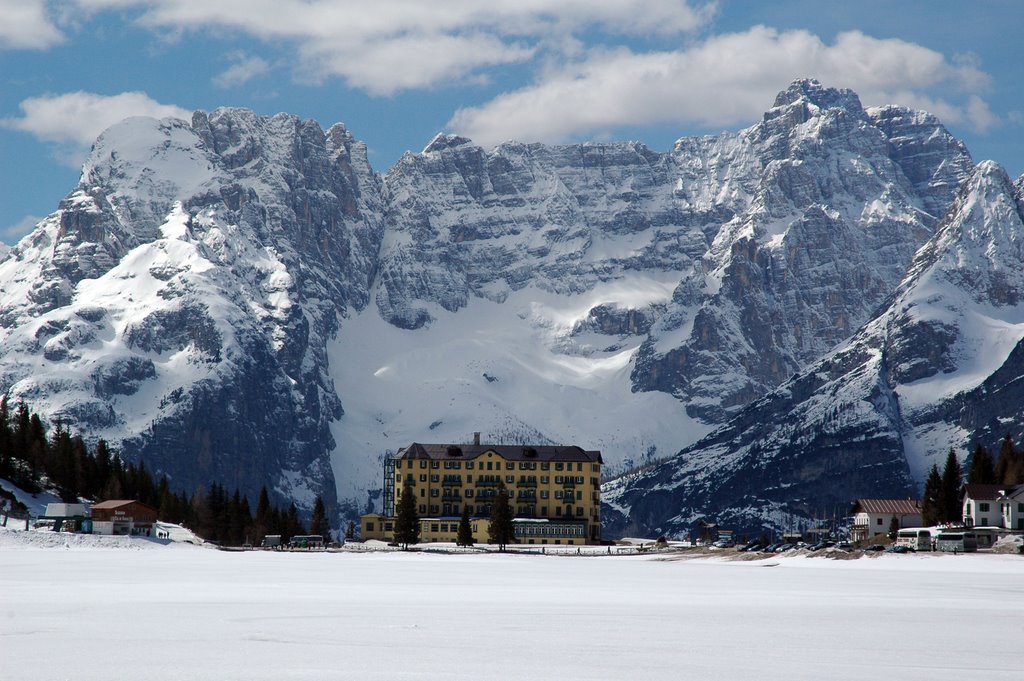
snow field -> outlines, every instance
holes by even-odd
[[[776,557],[761,561],[667,560],[663,557],[581,557],[522,555],[436,555],[420,553],[228,553],[178,544],[147,551],[27,548],[11,552],[10,533],[0,530],[0,678],[24,681],[64,679],[346,679],[377,680],[499,677],[504,680],[733,679],[1017,679],[1021,676],[1015,643],[1023,632],[1021,562],[1018,556],[887,556],[849,561]]]

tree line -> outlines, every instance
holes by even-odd
[[[964,472],[954,450],[950,448],[942,470],[934,463],[925,481],[921,506],[923,525],[928,526],[944,523],[958,523],[963,521],[962,505]],[[1000,443],[998,455],[994,458],[989,450],[981,444],[977,444],[972,454],[967,476],[967,484],[995,484],[1010,487],[1024,483],[1024,451],[1017,449],[1010,434],[1006,434]]]
[[[283,543],[293,536],[308,534],[294,503],[285,508],[272,504],[265,486],[261,491],[254,515],[248,499],[237,488],[231,493],[217,481],[193,491],[191,495],[182,490],[172,490],[168,478],[162,475],[157,480],[142,462],[125,462],[101,439],[91,449],[80,435],[74,435],[59,421],[50,434],[41,418],[22,401],[12,411],[4,398],[0,403],[0,476],[31,494],[52,489],[63,501],[127,499],[137,500],[157,509],[160,520],[185,526],[204,539],[231,546],[260,542],[265,535],[281,535]],[[317,496],[310,524],[310,531],[330,539],[331,529],[322,498]]]

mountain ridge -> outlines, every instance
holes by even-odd
[[[893,295],[919,248],[929,241],[974,165],[967,150],[932,115],[892,106],[864,110],[855,93],[803,79],[784,90],[760,122],[742,131],[680,140],[666,153],[635,142],[548,145],[511,142],[486,150],[459,136],[439,134],[418,154],[408,153],[383,175],[371,169],[364,144],[339,123],[327,129],[284,113],[267,118],[239,108],[194,113],[192,121],[130,119],[100,136],[76,190],[0,263],[0,390],[96,435],[108,435],[151,468],[197,486],[215,472],[246,490],[267,480],[277,495],[309,508],[316,493],[349,517],[378,503],[381,455],[415,439],[461,440],[479,429],[510,440],[574,441],[605,450],[611,471],[662,458],[733,418],[850,337]]]

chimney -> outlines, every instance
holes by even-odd
[[[474,442],[473,442],[475,446],[479,446],[480,444],[480,432],[474,432]]]

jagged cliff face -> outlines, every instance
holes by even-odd
[[[407,154],[382,177],[370,170],[364,146],[338,124],[328,130],[283,114],[268,119],[234,108],[196,114],[192,122],[131,119],[99,139],[77,189],[0,263],[0,388],[94,435],[108,438],[189,487],[216,478],[254,492],[263,481],[307,508],[314,493],[338,491],[348,512],[366,509],[366,492],[379,486],[379,455],[416,439],[459,440],[478,429],[496,439],[582,443],[603,450],[612,470],[665,456],[695,441],[818,360],[860,328],[895,291],[918,249],[931,238],[973,167],[969,154],[932,116],[896,107],[864,110],[855,94],[800,80],[782,93],[760,123],[742,132],[681,140],[666,154],[633,142],[555,146],[508,143],[487,151],[462,138],[440,134],[420,154]],[[733,464],[738,482],[722,499],[756,488],[758,459],[723,449],[682,459],[702,462],[710,479]],[[830,484],[836,499],[857,486],[837,471]],[[709,494],[710,484],[690,476],[685,495]],[[987,281],[992,295],[1014,295],[997,276]],[[617,500],[625,525],[631,501]],[[658,513],[684,504],[677,494]]]
[[[706,513],[737,526],[783,525],[791,519],[840,512],[850,499],[867,495],[889,497],[916,496],[928,468],[941,460],[950,446],[967,450],[975,438],[994,442],[1007,430],[1019,438],[1022,425],[1020,376],[1024,373],[1021,345],[1024,334],[1024,278],[1020,266],[1024,253],[1024,203],[1019,183],[1015,188],[1000,167],[987,161],[974,169],[931,239],[917,253],[904,279],[879,313],[847,341],[765,397],[748,406],[724,427],[659,465],[616,481],[609,491],[612,523],[622,531],[680,532]]]
[[[339,125],[325,132],[314,123],[283,115],[264,119],[244,110],[220,110],[210,115],[198,111],[192,121],[131,119],[109,129],[97,142],[74,193],[0,264],[0,386],[16,399],[24,398],[44,414],[117,444],[127,457],[139,457],[187,490],[215,479],[253,494],[263,483],[306,506],[318,492],[333,503],[335,486],[327,454],[331,443],[328,424],[344,414],[326,363],[325,347],[348,310],[366,306],[382,233],[379,180],[367,164],[365,147]]]

